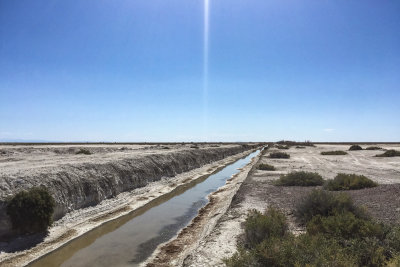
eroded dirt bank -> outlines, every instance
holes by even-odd
[[[5,199],[24,189],[43,185],[48,188],[55,200],[56,204],[54,219],[56,220],[73,210],[95,205],[103,200],[114,197],[122,192],[129,191],[146,185],[151,182],[157,181],[164,177],[173,177],[178,174],[197,168],[204,165],[244,151],[253,147],[246,145],[221,145],[217,147],[208,145],[197,147],[193,145],[149,146],[135,146],[114,147],[88,146],[80,147],[50,146],[24,147],[12,146],[0,147],[0,237],[10,233],[10,224],[5,211]],[[80,149],[85,149],[91,153],[90,155],[76,154]]]
[[[165,195],[180,186],[211,173],[219,168],[236,160],[250,153],[257,146],[253,145],[218,145],[204,145],[199,148],[192,148],[188,145],[179,145],[179,147],[166,149],[162,147],[144,148],[143,147],[132,149],[133,154],[139,154],[136,158],[140,158],[140,153],[145,155],[145,159],[153,158],[152,162],[163,158],[171,160],[162,161],[164,165],[158,166],[159,170],[153,172],[156,174],[162,172],[162,168],[166,168],[166,172],[184,170],[184,166],[193,166],[202,165],[202,167],[193,169],[179,174],[172,177],[162,176],[156,181],[131,191],[119,194],[115,197],[104,200],[98,205],[75,210],[66,214],[63,218],[55,222],[46,237],[38,242],[34,239],[16,240],[9,242],[0,243],[1,254],[0,255],[0,261],[1,265],[12,266],[18,266],[23,265],[53,250],[69,241],[106,222],[129,213],[145,205],[157,200],[161,196]],[[173,156],[180,153],[186,156],[178,157],[187,165],[179,166],[173,160]],[[93,164],[94,158],[90,159],[89,156],[96,156],[94,154],[81,159],[89,161],[81,164]],[[100,162],[107,161],[107,155],[96,155]],[[35,243],[27,248],[21,248],[21,243]],[[125,154],[127,149],[123,149],[123,154],[122,158],[126,160],[130,158]],[[140,170],[139,167],[147,165],[143,163],[138,165],[134,170]],[[52,160],[43,160],[50,164]],[[74,158],[74,154],[68,156]],[[158,156],[156,152],[160,152]]]
[[[233,255],[236,250],[236,246],[243,231],[242,225],[250,209],[256,209],[263,211],[269,206],[274,206],[284,211],[289,220],[291,232],[301,233],[304,229],[297,224],[293,215],[293,210],[300,199],[313,189],[309,187],[275,187],[272,182],[282,174],[299,170],[318,172],[327,179],[333,178],[338,172],[363,174],[379,183],[379,187],[367,189],[348,191],[358,205],[364,205],[377,220],[388,223],[400,223],[400,158],[377,158],[373,156],[383,151],[348,151],[348,155],[342,156],[321,156],[320,151],[337,150],[347,150],[350,145],[317,145],[317,147],[310,147],[299,149],[293,147],[288,150],[271,149],[259,159],[259,163],[266,163],[274,165],[277,169],[276,171],[263,171],[254,169],[244,181],[226,212],[220,216],[212,230],[208,230],[209,234],[194,242],[194,247],[180,266],[224,266],[222,259]],[[291,154],[291,159],[269,159],[268,154],[273,151],[282,151]],[[388,149],[400,149],[400,145],[379,145]]]

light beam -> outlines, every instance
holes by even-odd
[[[204,141],[207,141],[208,129],[208,68],[209,46],[209,0],[204,0],[204,18],[203,52],[203,135]]]

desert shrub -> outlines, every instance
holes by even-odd
[[[395,157],[400,156],[400,151],[392,150],[388,150],[386,151],[382,154],[379,154],[375,156],[377,157]]]
[[[345,248],[341,247],[339,243],[334,239],[329,239],[322,235],[314,235],[304,234],[297,237],[287,232],[281,233],[278,230],[277,235],[271,235],[264,239],[254,247],[250,249],[239,248],[237,252],[230,258],[224,260],[225,264],[230,267],[255,266],[333,266],[356,266],[356,262],[352,256],[347,254]]]
[[[195,145],[191,145],[193,146],[190,146],[190,148],[199,149],[199,146]]]
[[[303,146],[296,146],[296,149],[305,149],[307,147]]]
[[[75,153],[76,154],[80,154],[89,155],[93,154],[87,149],[81,148],[80,150]]]
[[[275,145],[276,148],[281,149],[288,149],[291,148],[287,145]]]
[[[298,142],[297,144],[304,146],[316,147],[315,146],[311,141],[306,141],[304,142]]]
[[[336,194],[322,190],[314,190],[302,199],[296,207],[295,214],[300,221],[305,224],[310,221],[313,217],[318,215],[325,216],[332,216],[336,213],[345,212],[347,211],[353,213],[357,218],[361,218],[365,219],[369,218],[365,210],[356,206],[349,195],[344,193]]]
[[[385,247],[381,240],[374,237],[368,237],[360,239],[357,238],[349,240],[346,243],[345,241],[347,253],[353,256],[356,261],[358,266],[369,266],[373,267],[378,266],[387,266],[387,262],[394,256],[391,255],[388,247]]]
[[[389,261],[387,264],[388,267],[399,267],[400,265],[400,254],[399,254],[395,256],[390,260]]]
[[[255,250],[247,250],[243,248],[239,247],[238,250],[232,257],[228,258],[224,258],[223,261],[224,262],[226,266],[233,267],[249,267],[260,266],[257,259],[257,255]]]
[[[315,145],[310,141],[298,142],[294,141],[290,141],[280,140],[282,141],[278,141],[277,144],[281,145],[294,146],[298,145],[301,146],[309,146],[314,147]]]
[[[350,146],[349,150],[351,151],[358,150],[362,150],[362,147],[358,145],[354,145]]]
[[[380,150],[383,148],[376,146],[370,146],[366,148],[364,149],[366,150]]]
[[[385,240],[385,244],[393,251],[395,251],[400,252],[400,225],[395,225],[388,231]]]
[[[347,152],[343,151],[339,151],[340,150],[336,151],[325,151],[321,152],[321,155],[347,155]]]
[[[353,213],[348,211],[338,212],[334,211],[334,214],[331,216],[325,216],[317,215],[313,217],[307,224],[307,232],[310,234],[322,234],[341,239],[349,239],[371,237],[382,237],[384,234],[384,230],[382,225],[374,222],[369,219],[359,218]]]
[[[255,256],[259,265],[257,266],[333,266],[340,266],[344,267],[351,266],[356,266],[355,261],[352,257],[347,254],[345,249],[341,247],[339,243],[336,240],[327,238],[321,235],[314,235],[304,234],[297,237],[292,235],[282,238],[275,238],[264,240],[256,249]]]
[[[245,224],[245,242],[248,247],[253,248],[260,243],[265,239],[284,236],[288,230],[288,226],[285,215],[280,211],[274,208],[268,208],[264,214],[263,214],[256,210],[252,210],[246,219]]]
[[[322,185],[324,182],[323,178],[317,173],[300,171],[298,172],[292,172],[288,174],[284,175],[281,175],[279,179],[276,181],[275,185],[284,186],[315,186]]]
[[[384,225],[373,221],[371,217],[365,215],[363,210],[354,205],[347,194],[336,194],[320,190],[314,190],[305,200],[309,209],[315,211],[308,221],[305,234],[295,236],[289,232],[278,227],[271,227],[271,225],[281,225],[285,220],[282,213],[274,223],[264,223],[266,215],[259,213],[253,214],[251,219],[259,223],[257,224],[245,224],[245,231],[251,228],[254,242],[252,246],[238,248],[238,252],[230,258],[224,259],[225,265],[234,267],[245,266],[328,266],[334,267],[361,266],[375,267],[380,266],[400,266],[400,226]],[[255,231],[265,232],[274,234],[265,234],[263,238],[253,232]],[[263,227],[253,227],[259,225]]]
[[[275,169],[275,167],[271,165],[262,163],[263,164],[259,164],[258,167],[258,169],[261,170],[274,171]]]
[[[12,223],[12,227],[20,233],[33,233],[45,231],[51,224],[55,203],[53,197],[51,196],[46,188],[36,187],[30,189],[27,191],[22,191],[18,193],[8,201],[6,209],[7,209],[7,213],[10,217]]]
[[[354,190],[366,188],[377,187],[375,186],[379,185],[370,179],[362,175],[350,174],[339,173],[333,180],[328,180],[324,186],[324,188],[331,191],[348,190]]]
[[[290,155],[286,153],[282,152],[273,152],[269,154],[270,159],[271,158],[284,159],[289,159],[290,157]]]

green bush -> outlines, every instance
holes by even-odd
[[[368,266],[372,267],[383,266],[387,266],[388,259],[392,257],[388,248],[383,246],[382,241],[376,238],[372,237],[367,237],[360,239],[352,239],[345,242],[346,246],[346,250],[348,254],[353,256],[358,266]]]
[[[277,226],[286,224],[283,214],[278,216],[264,215],[257,213],[250,216],[254,223],[245,224],[245,231],[251,230],[252,234],[251,240],[255,240],[250,247],[238,247],[238,252],[224,261],[227,266],[237,267],[246,266],[291,266],[295,267],[306,266],[329,266],[333,267],[362,266],[376,267],[381,266],[400,266],[400,227],[380,224],[375,222],[368,216],[360,216],[362,209],[355,207],[347,194],[335,194],[315,189],[310,195],[305,198],[306,206],[315,211],[317,206],[318,211],[308,221],[305,234],[295,236],[283,228]],[[257,231],[268,234],[257,235]],[[265,223],[267,216],[271,222]],[[272,211],[279,214],[277,210]],[[275,220],[270,218],[280,218]]]
[[[400,254],[399,254],[395,256],[390,260],[389,261],[387,265],[389,267],[399,267],[400,265]]]
[[[233,267],[251,267],[260,266],[257,259],[257,255],[255,250],[247,250],[239,246],[238,250],[232,257],[228,258],[224,258],[223,261],[224,262],[226,266]]]
[[[304,234],[297,237],[286,231],[274,231],[274,235],[267,235],[260,243],[260,239],[249,249],[239,247],[237,252],[230,258],[224,260],[225,264],[230,267],[255,266],[333,266],[357,266],[355,258],[346,253],[346,249],[341,246],[335,239],[329,239],[322,235],[316,235]],[[270,233],[271,230],[268,226],[262,230]],[[245,231],[249,227],[245,224]],[[271,225],[279,225],[279,223]],[[283,220],[280,217],[280,222]],[[266,226],[266,224],[261,225]]]
[[[341,239],[363,238],[368,237],[382,237],[384,234],[384,230],[382,225],[376,223],[369,219],[357,218],[355,214],[348,211],[338,212],[334,212],[333,216],[325,216],[317,215],[313,217],[307,224],[307,232],[310,234],[322,234]]]
[[[256,210],[252,210],[246,219],[245,224],[245,238],[246,246],[253,248],[260,243],[265,239],[284,236],[288,230],[288,226],[285,215],[277,209],[273,208],[268,208],[264,214],[263,214]]]
[[[305,149],[307,147],[303,146],[297,146],[294,148],[299,149]]]
[[[278,141],[277,144],[281,145],[292,146],[297,146],[295,145],[304,146],[308,146],[312,147],[316,146],[310,141],[300,142],[293,141],[289,141],[281,140],[282,141]]]
[[[288,149],[291,148],[287,145],[275,145],[276,148],[281,149]]]
[[[366,148],[364,149],[366,150],[380,150],[383,148],[376,146],[370,146]]]
[[[351,151],[358,150],[362,150],[362,147],[358,145],[354,145],[350,146],[349,150]]]
[[[343,151],[325,151],[321,152],[321,155],[347,155],[347,152]]]
[[[377,157],[395,157],[400,156],[400,151],[392,150],[388,150],[386,151],[382,154],[379,154],[375,156]]]
[[[314,235],[304,234],[297,237],[292,235],[282,238],[274,238],[265,240],[255,249],[255,253],[253,253],[259,265],[252,265],[255,266],[327,266],[337,267],[338,266],[346,267],[351,266],[356,266],[355,260],[350,255],[346,254],[346,250],[335,240],[326,238],[321,235]]]
[[[393,250],[391,251],[396,251],[400,252],[400,225],[396,225],[390,229],[387,233],[385,240],[385,244]]]
[[[305,224],[311,220],[315,216],[320,215],[325,217],[328,216],[332,216],[336,213],[346,212],[346,211],[350,212],[354,214],[359,218],[368,219],[369,217],[364,209],[357,207],[353,202],[351,198],[348,194],[344,193],[336,194],[322,190],[312,190],[311,193],[304,197],[299,203],[296,207],[295,214],[301,223]]]
[[[290,155],[286,153],[282,152],[273,152],[269,154],[270,159],[271,158],[282,159],[289,159],[290,157]]]
[[[258,169],[260,170],[275,171],[275,167],[271,165],[262,163],[258,165]]]
[[[83,149],[81,149],[75,153],[78,154],[91,155],[92,153],[87,149],[81,148]]]
[[[275,185],[282,186],[314,186],[323,185],[324,181],[322,177],[317,173],[300,171],[298,172],[292,172],[288,174],[285,175],[281,175],[280,178],[276,181]]]
[[[51,196],[46,188],[39,187],[29,189],[28,191],[22,191],[18,193],[11,199],[7,202],[7,213],[10,217],[12,223],[13,229],[17,230],[20,233],[33,233],[42,232],[46,230],[48,226],[50,226],[52,222],[52,216],[54,211],[55,203],[53,197]]]
[[[324,186],[324,188],[331,191],[348,190],[354,190],[366,188],[377,187],[375,186],[379,185],[370,179],[362,175],[350,174],[346,174],[340,173],[332,180],[328,180]]]

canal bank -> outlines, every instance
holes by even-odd
[[[213,193],[208,196],[209,201],[206,206],[200,209],[199,213],[191,222],[188,226],[181,230],[175,238],[170,241],[160,245],[149,259],[144,262],[141,266],[151,267],[168,266],[182,266],[186,257],[192,253],[200,246],[202,241],[212,232],[220,218],[225,214],[241,185],[250,173],[254,171],[256,165],[262,153],[258,151],[249,157],[248,156],[249,161],[234,174],[227,180],[226,184]]]
[[[67,244],[75,239],[107,222],[128,214],[142,207],[181,186],[197,180],[206,175],[208,175],[250,153],[255,150],[249,150],[203,166],[195,170],[180,174],[175,177],[154,182],[149,185],[130,192],[123,193],[114,198],[104,201],[96,206],[75,211],[68,214],[63,218],[54,224],[46,238],[30,248],[23,250],[9,253],[3,250],[0,256],[1,266],[23,266]]]
[[[199,210],[208,203],[208,195],[224,185],[228,179],[239,173],[241,168],[248,164],[258,152],[254,152],[249,155],[221,169],[210,175],[179,187],[156,201],[150,203],[137,211],[121,217],[109,223],[104,224],[60,249],[35,262],[30,266],[137,266],[149,257],[159,244],[169,241],[197,215]]]

